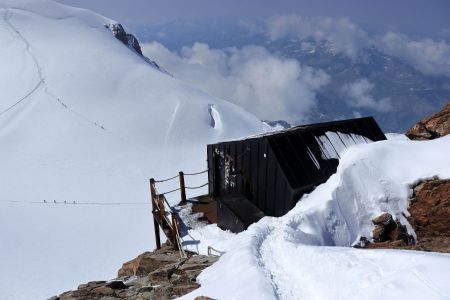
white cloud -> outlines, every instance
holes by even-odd
[[[392,32],[388,32],[379,38],[378,46],[387,54],[399,57],[403,59],[425,74],[432,75],[443,75],[450,76],[450,45],[443,41],[436,41],[427,38],[420,41],[415,41],[410,39],[405,35]]]
[[[304,17],[297,15],[292,14],[288,15],[280,15],[272,17],[268,22],[268,34],[272,40],[283,38],[298,38],[299,40],[312,39],[317,42],[327,41],[331,43],[337,53],[342,53],[353,59],[357,57],[358,53],[361,48],[369,46],[371,41],[367,33],[347,18],[317,17]]]
[[[291,122],[308,121],[308,113],[316,104],[315,94],[317,90],[329,82],[329,76],[323,71],[300,65],[296,60],[283,58],[273,55],[264,48],[257,46],[247,46],[242,48],[212,49],[206,44],[196,43],[191,47],[184,47],[178,52],[172,52],[157,42],[144,44],[142,48],[145,55],[156,61],[176,77],[212,94],[237,104],[261,118],[270,120],[283,119]]]
[[[374,87],[374,84],[370,83],[367,79],[363,78],[364,79],[359,79],[349,84],[345,84],[342,88],[343,97],[347,97],[347,104],[352,107],[359,108],[368,108],[373,109],[377,111],[384,112],[388,112],[393,110],[393,106],[390,98],[384,98],[377,100],[370,94]]]
[[[371,36],[360,27],[347,18],[319,17],[304,17],[292,14],[280,15],[271,18],[267,24],[267,33],[272,40],[283,38],[295,38],[299,40],[311,39],[316,42],[330,42],[335,53],[341,53],[347,56],[353,60],[357,59],[361,49],[369,47],[375,47],[387,54],[401,58],[421,72],[428,75],[441,75],[450,76],[450,46],[445,40],[437,41],[428,38],[421,40],[413,40],[405,35],[392,32],[388,32],[379,36]],[[448,30],[442,30],[443,34],[448,33]]]

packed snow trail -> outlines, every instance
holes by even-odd
[[[41,67],[37,58],[31,50],[30,44],[20,31],[11,23],[10,19],[12,15],[11,9],[6,9],[3,15],[4,21],[8,26],[19,38],[25,45],[25,49],[31,58],[37,71],[38,76],[40,80],[32,90],[27,94],[11,106],[4,110],[5,111],[0,112],[0,116],[10,110],[33,94],[42,85],[44,85],[44,90],[47,95],[56,101],[66,109],[77,116],[91,124],[101,129],[107,131],[104,127],[96,122],[91,120],[82,114],[76,111],[63,102],[56,96],[52,94],[49,90],[48,83],[47,85],[43,76],[42,67]]]
[[[37,71],[38,76],[39,80],[33,88],[26,94],[18,100],[11,105],[0,112],[0,117],[15,107],[22,102],[27,99],[37,91],[45,81],[42,75],[41,69],[35,57],[31,51],[29,43],[27,41],[15,27],[11,24],[10,20],[11,13],[9,9],[5,9],[2,15],[4,22],[11,31],[24,43],[26,52],[28,53],[32,60]]]
[[[443,179],[450,178],[450,135],[436,140],[419,142],[399,139],[353,146],[343,152],[337,172],[310,194],[304,196],[290,212],[279,218],[266,217],[239,234],[234,235],[224,232],[220,235],[215,229],[216,225],[209,225],[202,228],[194,228],[188,233],[200,243],[194,246],[203,253],[208,245],[226,252],[217,263],[205,270],[198,276],[202,287],[180,299],[190,299],[201,294],[220,299],[395,299],[450,299],[450,254],[400,250],[373,250],[355,249],[350,246],[362,236],[370,238],[373,226],[370,219],[384,212],[388,212],[407,226],[411,234],[413,230],[406,219],[410,186],[420,180],[438,177]]]
[[[0,116],[1,116],[9,111],[18,105],[22,102],[27,99],[37,91],[41,86],[44,82],[43,80],[40,80],[31,91],[28,92],[28,93],[18,100],[12,105],[0,112]]]

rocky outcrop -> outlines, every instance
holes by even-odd
[[[126,32],[121,24],[117,23],[113,23],[105,26],[110,29],[114,36],[124,44],[134,51],[142,56],[143,56],[143,54],[139,43],[136,37],[133,35]]]
[[[105,24],[105,27],[109,29],[113,34],[115,38],[116,38],[129,48],[140,56],[149,64],[162,72],[172,76],[172,75],[162,68],[154,61],[143,55],[139,42],[135,36],[126,32],[122,25],[118,23]]]
[[[407,234],[406,227],[402,225],[397,221],[394,221],[391,215],[387,213],[380,215],[372,220],[374,224],[372,243],[363,237],[357,247],[368,248],[396,248],[427,251],[450,253],[450,180],[430,180],[421,182],[414,187],[412,196],[409,200],[409,210],[410,216],[406,218],[413,228],[417,236],[416,240]]]
[[[160,249],[150,252],[146,252],[140,255],[136,258],[123,264],[122,268],[118,272],[118,277],[111,281],[95,281],[80,285],[77,290],[66,292],[51,299],[56,300],[74,300],[101,299],[105,300],[124,299],[134,299],[138,300],[153,299],[173,299],[179,297],[192,291],[200,286],[196,280],[201,271],[216,262],[218,257],[212,256],[195,255],[188,253],[188,258],[182,258],[179,252],[166,245]],[[210,299],[206,297],[200,298],[198,299]]]
[[[442,252],[450,253],[450,180],[431,180],[422,182],[415,186],[413,195],[410,200],[409,211],[411,215],[408,220],[416,232],[418,243],[415,248],[419,250]]]
[[[406,132],[406,136],[414,140],[428,140],[438,138],[446,135],[450,133],[450,101],[441,111],[428,118],[422,120]]]

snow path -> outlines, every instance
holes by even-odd
[[[37,91],[45,81],[42,75],[42,71],[36,58],[30,49],[30,45],[26,39],[22,35],[13,25],[10,21],[11,13],[9,9],[5,9],[2,15],[4,22],[11,31],[18,36],[21,41],[25,44],[25,48],[26,52],[30,55],[37,71],[38,76],[39,80],[35,86],[24,96],[17,101],[12,105],[0,112],[0,116],[1,116],[15,107],[22,102],[27,99]]]
[[[35,66],[38,75],[39,81],[33,89],[26,95],[11,106],[4,110],[5,111],[0,112],[0,116],[10,110],[33,94],[43,84],[45,93],[61,105],[70,112],[85,121],[96,127],[101,130],[108,131],[104,126],[90,119],[83,114],[73,109],[52,93],[50,91],[49,87],[44,78],[42,68],[35,54],[32,52],[30,43],[18,29],[14,26],[10,20],[13,14],[8,7],[3,14],[3,18],[5,22],[12,31],[18,36],[20,40],[24,43],[26,52],[30,55]],[[30,12],[31,11],[24,10],[24,11]],[[16,9],[18,10],[22,10],[24,9]]]
[[[44,82],[44,78],[42,74],[42,69],[38,62],[38,61],[36,57],[31,50],[30,44],[27,40],[15,26],[11,23],[10,19],[12,15],[12,13],[10,9],[5,9],[5,14],[4,12],[3,18],[6,24],[10,27],[13,32],[17,34],[17,35],[25,45],[26,47],[25,49],[32,59],[37,70],[40,80]]]
[[[371,219],[383,212],[389,212],[412,230],[406,219],[410,185],[423,178],[450,178],[450,158],[447,153],[450,148],[450,135],[436,140],[421,142],[397,139],[353,146],[343,152],[337,172],[327,181],[297,203],[296,207],[284,216],[279,218],[265,217],[242,233],[230,236],[224,233],[222,242],[215,231],[210,239],[207,228],[193,229],[189,233],[200,238],[196,249],[204,249],[204,245],[227,251],[216,264],[206,269],[198,278],[201,284],[201,288],[179,299],[191,299],[202,294],[221,299],[336,299],[450,299],[450,254],[400,250],[369,250],[357,249],[350,247],[360,236],[371,237],[372,226]]]
[[[31,91],[30,91],[24,96],[18,100],[12,105],[0,112],[0,116],[1,116],[9,111],[18,105],[22,102],[27,99],[37,91],[41,86],[44,82],[43,80],[40,80]]]

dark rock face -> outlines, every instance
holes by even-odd
[[[133,299],[137,300],[154,299],[173,299],[186,294],[196,289],[200,286],[196,281],[197,276],[201,273],[202,270],[216,262],[219,257],[188,254],[187,258],[181,258],[179,252],[168,246],[163,246],[161,249],[150,252],[146,252],[140,255],[136,258],[123,264],[122,268],[118,272],[118,277],[111,281],[95,281],[80,285],[77,290],[65,292],[59,296],[51,298],[54,300],[75,300],[106,299],[110,300],[119,299]],[[206,297],[202,299],[211,299]]]
[[[441,111],[428,118],[422,120],[406,132],[406,134],[410,139],[417,140],[429,140],[441,137],[446,135],[450,133],[450,101]]]
[[[162,68],[154,61],[150,59],[143,55],[139,42],[135,36],[126,32],[121,24],[117,23],[112,24],[105,25],[106,29],[107,28],[112,32],[115,37],[130,49],[136,53],[140,56],[149,64],[155,68],[168,75],[173,76]]]
[[[117,23],[115,24],[111,24],[107,25],[107,28],[109,28],[117,39],[121,41],[122,43],[135,51],[142,56],[143,54],[139,43],[136,37],[133,35],[126,32],[121,24]]]
[[[357,247],[366,248],[395,248],[439,252],[450,253],[450,180],[430,180],[419,183],[414,187],[408,210],[410,215],[407,219],[415,231],[417,236],[417,241],[407,234],[406,228],[397,221],[393,221],[391,214],[383,214],[373,219],[374,226],[373,235],[373,243],[369,242],[366,238],[362,238]]]

